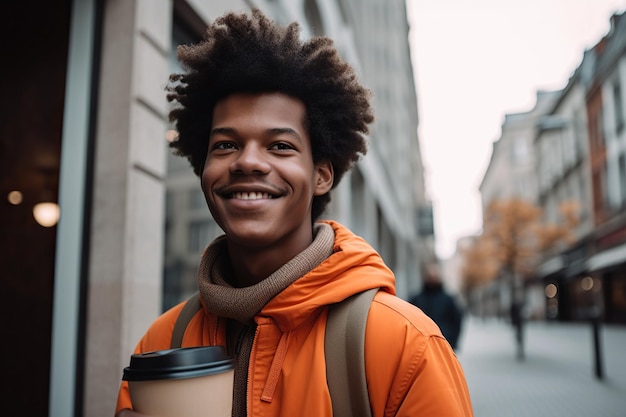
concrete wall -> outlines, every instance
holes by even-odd
[[[105,2],[96,140],[91,258],[89,273],[85,382],[84,416],[112,416],[123,367],[128,365],[129,357],[137,341],[160,312],[164,198],[165,148],[164,138],[166,105],[163,88],[167,79],[167,53],[169,49],[172,12],[171,2],[167,0],[119,0]]]

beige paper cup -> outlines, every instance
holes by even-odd
[[[145,353],[131,356],[130,366],[124,369],[123,379],[128,381],[133,410],[155,417],[231,417],[233,381],[234,373],[232,360],[228,357],[224,348],[220,346],[171,349]]]

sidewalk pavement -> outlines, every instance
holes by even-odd
[[[595,374],[592,324],[582,323],[529,322],[525,328],[525,360],[518,360],[513,328],[509,323],[493,320],[485,321],[472,317],[466,317],[460,341],[458,356],[465,372],[476,417],[578,417],[626,417],[626,326],[600,325],[600,340],[604,378],[599,380]]]

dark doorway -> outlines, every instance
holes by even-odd
[[[2,350],[0,354],[5,381],[3,415],[48,416],[48,408],[52,311],[56,230],[54,223],[46,228],[34,219],[33,206],[44,201],[56,203],[58,187],[71,0],[48,2],[26,1],[4,3],[0,19],[3,58],[0,72],[3,85],[3,95],[0,106],[1,123],[0,128],[0,302],[3,325]]]

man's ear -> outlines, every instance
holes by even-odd
[[[334,172],[332,164],[329,160],[324,162],[320,162],[315,165],[315,191],[314,195],[317,196],[323,195],[330,191],[332,187],[334,179]]]

